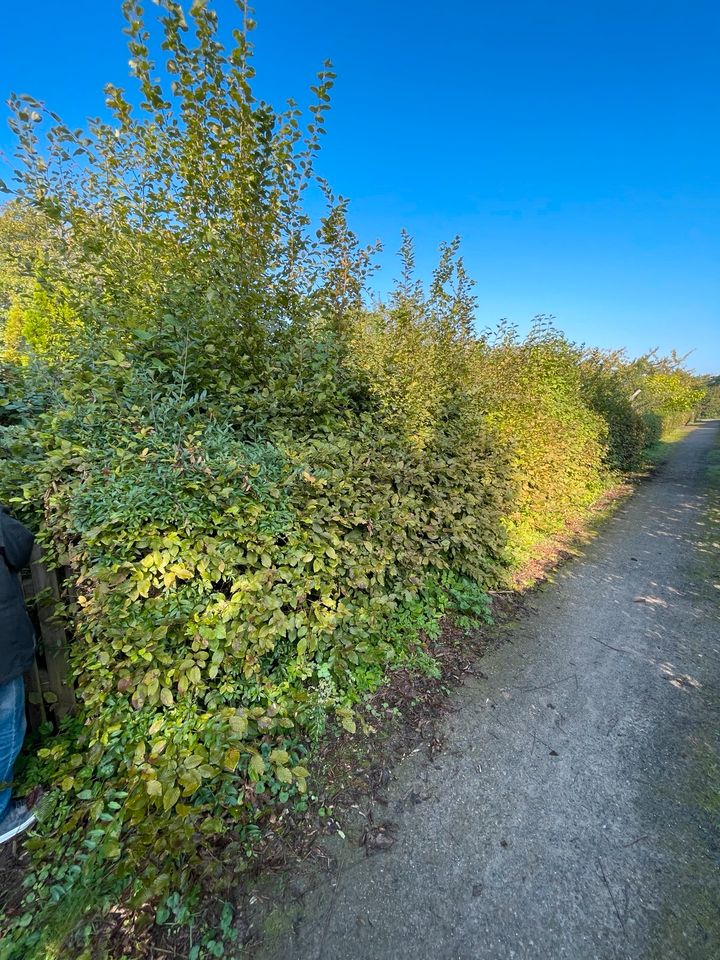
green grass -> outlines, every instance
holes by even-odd
[[[676,428],[667,432],[661,439],[651,446],[647,448],[644,454],[646,462],[649,467],[657,467],[663,464],[668,458],[675,444],[686,436],[694,427],[690,426]]]
[[[720,442],[709,454],[707,458],[706,475],[711,489],[720,492]]]

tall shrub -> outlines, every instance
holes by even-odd
[[[166,3],[160,18],[168,61],[161,81],[149,59],[150,39],[138,3],[124,3],[141,104],[136,109],[116,87],[107,89],[112,122],[93,121],[87,132],[72,132],[29,97],[13,99],[20,154],[18,202],[48,222],[49,255],[33,273],[4,385],[0,493],[40,534],[50,557],[59,556],[72,572],[64,614],[73,634],[69,651],[79,710],[30,762],[25,779],[49,787],[25,909],[35,914],[30,929],[22,918],[8,938],[11,957],[43,957],[48,949],[85,958],[95,949],[81,920],[88,907],[155,905],[251,855],[259,824],[286,804],[305,804],[308,747],[329,721],[354,730],[353,705],[393,667],[411,659],[450,601],[466,615],[487,610],[485,591],[505,566],[503,518],[511,494],[504,457],[467,398],[463,371],[469,320],[454,245],[443,255],[430,298],[423,391],[411,387],[408,364],[390,396],[397,365],[378,317],[361,316],[361,293],[370,258],[346,226],[345,203],[322,184],[330,204],[315,236],[302,203],[312,172],[332,75],[322,73],[305,137],[296,107],[280,114],[253,98],[246,22],[229,53],[219,45],[215,14],[203,3],[194,4],[187,24],[179,4]],[[407,312],[407,330],[420,323],[401,296],[391,310]],[[50,120],[46,147],[38,134]]]
[[[644,452],[649,442],[647,421],[643,416],[636,401],[638,394],[637,379],[633,375],[633,368],[624,351],[603,351],[595,349],[583,353],[580,371],[583,396],[591,409],[601,416],[607,425],[607,448],[605,459],[607,467],[613,471],[632,471],[642,466]]]
[[[503,326],[474,345],[470,358],[470,375],[473,403],[495,429],[511,453],[516,498],[507,520],[512,551],[516,563],[522,562],[537,541],[559,530],[599,495],[605,481],[604,464],[608,429],[605,421],[587,405],[583,394],[579,352],[543,318],[539,318],[526,338],[520,338],[514,328]]]

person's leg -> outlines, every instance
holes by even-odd
[[[26,728],[24,680],[21,676],[0,686],[0,784],[12,783],[14,764],[23,744]],[[5,789],[0,789],[0,821],[5,816],[11,801],[11,789],[8,785]]]

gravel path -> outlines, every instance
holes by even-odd
[[[488,679],[472,681],[460,690],[445,730],[446,747],[432,762],[418,753],[399,765],[389,787],[390,803],[377,817],[394,822],[395,846],[368,857],[351,843],[338,845],[339,865],[331,876],[320,877],[301,901],[286,901],[260,955],[267,960],[567,960],[637,958],[718,960],[720,953],[720,545],[719,492],[711,483],[707,464],[720,427],[719,421],[704,423],[677,445],[669,462],[623,506],[584,553],[534,596],[534,611],[511,630],[511,640],[482,661]]]

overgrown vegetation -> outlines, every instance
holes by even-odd
[[[69,655],[79,697],[78,713],[45,741],[23,771],[25,785],[41,783],[48,789],[22,909],[11,921],[1,954],[7,958],[102,957],[95,917],[122,903],[126,925],[186,916],[192,897],[247,861],[264,822],[278,807],[307,804],[308,754],[329,723],[354,731],[353,706],[401,664],[433,670],[422,645],[449,610],[465,628],[488,615],[487,590],[501,584],[537,543],[578,515],[623,471],[633,470],[663,429],[691,419],[703,393],[677,357],[634,359],[575,346],[541,317],[524,339],[508,326],[478,334],[473,324],[475,301],[456,241],[444,246],[428,289],[415,278],[411,240],[403,238],[401,277],[389,302],[369,307],[364,296],[373,251],[361,248],[346,221],[347,205],[313,172],[333,77],[328,64],[319,75],[307,125],[293,103],[282,113],[253,97],[248,17],[244,14],[231,51],[220,46],[214,10],[197,1],[187,15],[171,0],[162,4],[163,69],[150,62],[151,37],[139,2],[124,2],[137,96],[108,87],[109,118],[75,132],[30,97],[10,98],[19,157],[14,197],[0,213],[0,309],[3,315],[0,495],[72,571],[63,613],[74,635]],[[328,200],[326,217],[312,225],[304,197],[320,189]],[[222,941],[209,935],[193,947],[193,958],[222,955]],[[229,937],[231,919],[225,910],[217,922]]]
[[[703,379],[703,384],[705,392],[700,404],[699,413],[699,417],[712,419],[720,417],[720,376],[714,377],[707,377]]]

